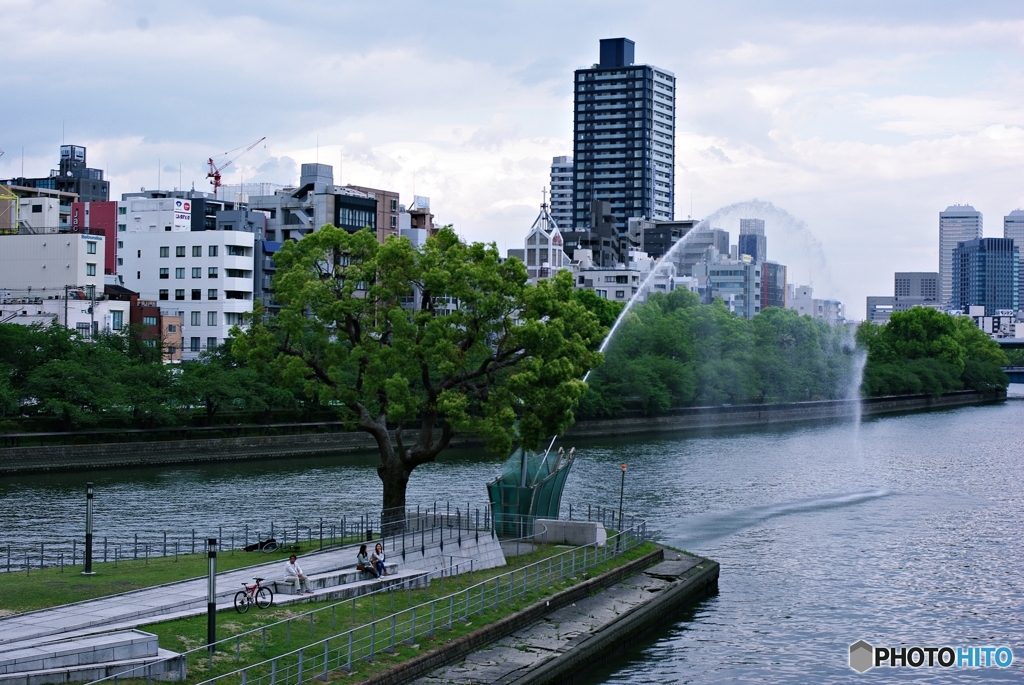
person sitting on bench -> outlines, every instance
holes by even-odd
[[[367,553],[366,545],[362,544],[357,555],[357,570],[371,573],[375,578],[379,578],[379,573],[369,559]]]
[[[285,582],[291,583],[294,587],[295,594],[302,594],[301,589],[304,585],[306,594],[313,594],[309,586],[308,579],[298,564],[296,555],[291,555],[285,569]]]
[[[379,576],[383,576],[390,575],[386,569],[385,558],[385,554],[381,543],[377,543],[374,552],[371,556],[371,561],[374,565],[377,571]]]

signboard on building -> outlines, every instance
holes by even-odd
[[[191,221],[192,201],[189,199],[174,199],[173,231],[191,231]]]

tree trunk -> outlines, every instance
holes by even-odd
[[[394,459],[387,463],[381,463],[377,468],[378,475],[383,485],[383,512],[382,519],[383,533],[387,535],[401,534],[404,530],[406,506],[406,492],[410,474],[399,460]]]

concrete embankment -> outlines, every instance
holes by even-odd
[[[565,433],[568,438],[600,437],[684,431],[704,431],[719,428],[764,426],[849,419],[858,416],[873,416],[935,410],[962,406],[987,404],[1005,401],[1006,392],[984,393],[976,391],[956,391],[939,396],[927,395],[913,395],[869,398],[861,400],[834,400],[776,404],[758,404],[712,407],[695,407],[681,408],[656,416],[636,416],[593,421],[579,421]]]
[[[126,467],[345,454],[377,454],[376,442],[366,432],[345,433],[325,433],[82,445],[23,446],[0,448],[0,475],[52,471]],[[959,391],[938,396],[916,395],[848,400],[683,408],[653,417],[633,416],[611,419],[576,422],[567,433],[567,438],[589,438],[684,431],[704,431],[718,428],[749,427],[847,419],[857,415],[870,416],[930,410],[1005,401],[1005,393],[982,393],[974,391]],[[478,439],[460,436],[452,441],[451,448],[482,446]]]
[[[665,560],[665,550],[659,549],[628,564],[581,583],[502,619],[428,651],[369,679],[371,685],[395,685],[412,682],[423,685],[452,682],[496,682],[538,685],[569,680],[611,656],[630,639],[668,619],[679,607],[716,592],[719,569],[717,561],[671,552],[671,560]]]

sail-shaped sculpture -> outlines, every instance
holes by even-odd
[[[533,521],[537,518],[558,518],[562,493],[574,458],[575,447],[566,454],[560,447],[557,453],[547,452],[540,454],[520,447],[514,451],[503,466],[501,476],[487,484],[494,520],[495,530],[500,537],[525,537],[533,534]]]

